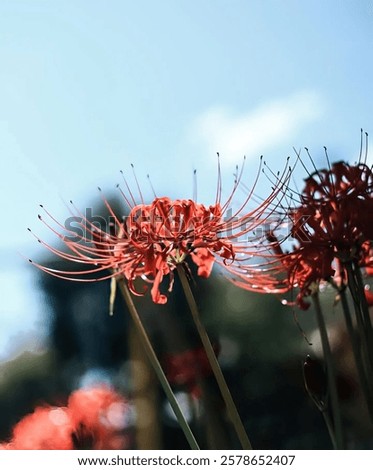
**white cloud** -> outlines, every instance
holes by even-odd
[[[316,92],[303,91],[281,99],[268,102],[244,114],[235,115],[225,108],[221,107],[211,108],[197,118],[193,127],[193,134],[207,146],[207,152],[213,156],[217,151],[224,157],[222,161],[228,163],[241,159],[245,154],[247,158],[258,156],[270,148],[285,142],[294,137],[304,125],[317,119],[323,114],[323,104],[320,96]]]

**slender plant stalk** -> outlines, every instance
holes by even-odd
[[[129,330],[129,348],[131,363],[131,374],[133,387],[132,396],[132,401],[136,410],[135,431],[136,450],[151,450],[162,449],[162,435],[160,423],[160,413],[158,397],[158,385],[155,377],[155,373],[146,354],[143,346],[139,338],[138,333],[132,320]]]
[[[195,324],[206,353],[208,359],[216,380],[226,406],[228,414],[233,425],[241,445],[244,450],[252,450],[252,447],[243,425],[240,417],[223,375],[207,333],[200,319],[198,308],[183,266],[178,264],[177,268],[181,283]]]
[[[359,338],[357,333],[353,325],[351,313],[349,307],[345,289],[340,290],[340,295],[345,321],[350,338],[352,346],[353,353],[357,371],[362,390],[368,409],[371,421],[373,422],[373,393],[369,378],[367,376],[363,361],[360,347],[359,342]]]
[[[348,285],[353,301],[359,335],[361,341],[364,364],[365,365],[368,377],[373,377],[373,339],[371,330],[371,326],[368,308],[364,308],[366,302],[363,285],[359,286],[359,282],[355,275],[356,271],[353,266],[351,261],[345,264],[347,273]]]
[[[366,330],[367,330],[367,337],[369,341],[369,345],[373,348],[373,329],[371,320],[369,312],[369,307],[365,295],[365,291],[363,279],[360,267],[356,261],[354,264],[354,270],[356,282],[357,290],[358,288],[361,309]]]
[[[209,450],[219,449],[220,450],[227,450],[231,449],[230,441],[231,440],[226,428],[223,416],[219,412],[221,408],[221,397],[213,393],[215,389],[215,384],[211,384],[209,380],[201,378],[198,383],[199,387],[201,387],[204,412],[204,427],[206,431],[206,442]]]
[[[340,410],[338,394],[337,390],[335,368],[327,333],[327,330],[322,311],[318,293],[318,292],[312,294],[312,297],[315,308],[317,320],[319,328],[325,362],[327,371],[328,387],[330,395],[331,409],[333,418],[335,441],[331,435],[331,438],[336,449],[340,450],[344,448],[344,439],[342,425],[342,419]]]
[[[337,444],[335,435],[333,425],[331,421],[330,415],[329,415],[328,411],[324,410],[322,413],[324,420],[328,430],[329,435],[331,439],[334,449],[337,449]]]
[[[182,412],[174,394],[164,373],[145,330],[137,311],[128,288],[123,279],[118,279],[118,284],[124,299],[126,303],[146,353],[162,386],[165,393],[174,412],[181,427],[192,450],[199,450],[199,447],[193,434]]]

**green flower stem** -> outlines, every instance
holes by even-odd
[[[220,412],[222,401],[221,396],[214,393],[215,389],[215,384],[211,384],[209,379],[202,378],[198,381],[198,385],[201,389],[202,393],[201,399],[204,412],[203,416],[201,416],[201,426],[205,431],[205,438],[208,450],[227,450],[231,449],[231,441],[224,418]]]
[[[342,424],[342,420],[337,389],[335,368],[328,337],[327,330],[322,311],[318,292],[311,295],[312,296],[319,328],[325,363],[327,371],[328,387],[330,395],[331,409],[333,418],[335,441],[331,435],[331,437],[336,449],[340,450],[344,448],[344,441]]]
[[[208,359],[213,372],[221,393],[227,409],[228,415],[233,425],[241,445],[244,450],[252,450],[252,447],[241,420],[225,380],[206,331],[200,319],[198,308],[187,278],[182,264],[178,264],[177,269],[182,286],[195,324],[206,353]]]
[[[349,307],[345,289],[341,289],[340,294],[341,302],[347,328],[350,338],[352,346],[356,367],[358,373],[359,379],[364,397],[367,404],[368,409],[371,421],[373,422],[373,393],[371,385],[368,377],[365,370],[359,343],[359,338],[358,334],[355,330],[353,324],[351,313]]]
[[[145,330],[142,323],[132,299],[131,295],[125,282],[122,278],[117,280],[121,292],[126,303],[134,323],[140,339],[151,364],[161,384],[171,406],[190,446],[192,450],[199,450],[199,447],[191,430],[182,412],[174,394],[164,373]]]
[[[359,281],[356,275],[358,275],[351,261],[345,264],[345,266],[347,273],[348,285],[353,301],[359,335],[361,342],[364,363],[366,370],[367,377],[373,377],[373,343],[369,313],[366,303],[363,284],[359,285]],[[359,268],[358,271],[361,275]]]
[[[361,270],[357,262],[354,262],[354,269],[356,284],[359,294],[360,304],[362,312],[364,323],[367,333],[368,344],[369,344],[372,354],[373,342],[373,329],[371,320],[369,312],[369,307],[366,299],[365,292],[364,284],[362,275]]]

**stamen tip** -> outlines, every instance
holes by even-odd
[[[134,168],[134,165],[135,164],[131,163],[131,167]]]
[[[39,213],[38,215],[38,219],[41,220],[42,220],[42,217]]]
[[[41,204],[39,204],[39,207],[43,208],[43,205]]]
[[[99,187],[97,187],[100,192],[102,191],[101,187],[97,186]]]

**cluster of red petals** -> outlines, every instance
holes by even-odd
[[[284,266],[288,269],[290,285],[299,287],[300,291],[298,298],[299,302],[310,293],[310,286],[323,280],[328,281],[336,274],[340,277],[345,262],[356,262],[360,264],[365,264],[373,237],[373,225],[368,215],[373,213],[373,174],[370,168],[364,164],[350,165],[344,162],[333,163],[332,168],[318,171],[306,179],[305,187],[300,197],[301,204],[289,213],[292,226],[291,236],[297,241],[297,247],[284,258]]]
[[[70,261],[96,265],[93,269],[71,272],[59,271],[41,266],[39,267],[50,274],[69,279],[73,279],[72,275],[95,274],[110,270],[110,274],[106,274],[92,280],[101,280],[120,275],[124,276],[128,282],[130,290],[135,294],[141,295],[136,288],[135,281],[139,279],[152,285],[151,292],[154,303],[163,304],[167,302],[167,296],[160,291],[160,285],[165,275],[171,275],[168,290],[172,291],[172,271],[189,256],[198,268],[198,276],[209,277],[215,260],[218,258],[223,261],[234,259],[234,249],[229,239],[219,236],[225,227],[222,208],[219,203],[208,207],[190,200],[173,200],[165,197],[156,199],[150,204],[142,204],[134,206],[127,217],[122,221],[116,220],[116,228],[112,234],[100,231],[87,220],[82,221],[88,236],[78,241],[65,237],[64,242],[70,250],[71,254],[60,251],[48,245],[52,252]],[[88,243],[88,237],[93,242],[91,247]]]
[[[213,373],[204,348],[200,347],[200,348],[191,349],[177,354],[170,354],[165,357],[164,360],[166,375],[169,381],[176,386],[184,386],[194,397],[199,397],[201,394],[199,383],[202,378],[210,377]],[[214,350],[217,356],[219,352],[219,347],[214,345]]]
[[[171,274],[178,264],[189,256],[198,267],[198,275],[202,277],[209,277],[216,257],[224,260],[233,259],[234,255],[233,247],[229,240],[219,238],[219,233],[223,223],[221,206],[218,204],[206,207],[191,200],[172,200],[164,196],[163,198],[157,198],[149,205],[142,204],[133,208],[127,222],[127,234],[129,242],[135,248],[137,255],[137,264],[124,274],[129,281],[138,277],[140,273],[153,284],[151,292],[153,301],[162,304],[167,302],[167,296],[161,293],[159,288],[164,276]],[[172,276],[171,278],[169,291],[172,287]]]
[[[123,433],[125,422],[125,416],[128,411],[128,405],[122,397],[111,389],[104,387],[77,390],[71,394],[66,407],[55,407],[49,406],[37,407],[34,412],[26,416],[14,426],[11,440],[7,443],[0,444],[0,448],[11,450],[65,450],[82,449],[111,450],[128,448],[128,439]]]
[[[369,215],[373,213],[373,172],[366,164],[350,165],[343,162],[339,162],[332,165],[331,169],[318,171],[307,179],[300,199],[301,205],[290,213],[292,224],[292,235],[302,246],[309,243],[316,247],[327,247],[336,257],[344,259],[359,258],[366,253],[361,253],[364,243],[373,241],[373,225]]]
[[[217,195],[214,205],[206,206],[192,200],[180,199],[172,200],[167,197],[157,197],[149,204],[136,204],[132,194],[130,198],[121,192],[130,210],[129,216],[119,220],[107,201],[103,199],[115,223],[114,230],[110,233],[97,227],[75,209],[75,213],[81,220],[80,224],[84,237],[76,240],[76,233],[72,231],[64,236],[60,234],[60,229],[67,230],[46,211],[47,215],[58,226],[55,228],[40,216],[39,217],[67,246],[68,252],[59,250],[39,240],[44,245],[53,253],[66,260],[94,267],[78,271],[62,271],[35,264],[44,271],[61,278],[88,282],[122,276],[127,280],[130,290],[135,294],[142,295],[150,283],[152,299],[155,303],[162,304],[167,303],[167,293],[161,292],[161,282],[168,276],[168,292],[172,291],[173,279],[173,272],[180,263],[191,260],[198,268],[198,276],[209,277],[215,262],[225,266],[234,262],[237,250],[242,246],[236,241],[250,233],[268,216],[268,211],[281,189],[280,185],[271,195],[252,211],[247,211],[246,206],[251,197],[253,190],[235,213],[229,213],[228,209],[239,186],[241,175],[237,179],[230,195],[225,203],[221,204],[221,184],[219,171]],[[288,179],[288,171],[284,171],[283,180]],[[139,279],[143,286],[137,286]],[[87,274],[89,278],[79,277]]]

